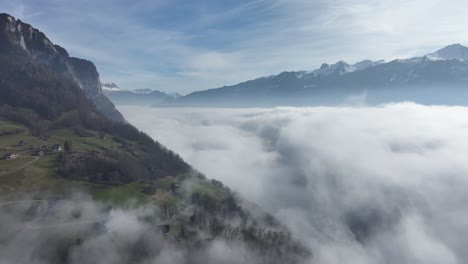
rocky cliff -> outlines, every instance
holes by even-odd
[[[67,51],[63,48],[54,44],[46,37],[44,33],[26,23],[7,14],[0,14],[0,56],[9,56],[13,55],[37,63],[44,64],[58,73],[67,77],[75,82],[85,93],[87,98],[91,100],[99,111],[109,118],[116,121],[124,122],[124,118],[115,108],[112,102],[102,93],[101,84],[98,71],[92,62],[78,58],[70,57]]]

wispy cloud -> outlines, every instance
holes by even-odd
[[[240,7],[244,7],[256,4],[267,1],[268,0],[256,0],[258,1],[254,1],[246,3],[241,5]]]
[[[422,54],[452,43],[468,43],[468,36],[464,33],[468,18],[463,11],[468,9],[468,2],[461,0],[412,0],[408,1],[372,0],[295,0],[223,1],[205,0],[195,3],[179,0],[140,1],[134,3],[105,0],[97,2],[53,1],[38,0],[34,1],[0,0],[2,8],[43,30],[52,40],[68,48],[71,54],[95,61],[104,80],[112,80],[126,88],[153,88],[173,92],[186,93],[193,90],[211,88],[288,70],[313,70],[325,62],[334,62],[342,59],[351,62],[367,59],[392,59]],[[142,72],[147,77],[140,79]]]

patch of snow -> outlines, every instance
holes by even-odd
[[[117,88],[111,88],[103,86],[102,85],[102,90],[109,91],[123,91],[121,89]]]
[[[118,85],[112,82],[106,82],[101,84],[103,90],[108,91],[121,91],[120,87],[116,86]]]
[[[178,93],[169,93],[167,94],[170,98],[175,99],[182,97],[183,96]]]
[[[132,92],[136,93],[143,94],[148,94],[154,91],[152,90],[147,88],[145,89],[137,89]]]
[[[394,61],[402,63],[419,63],[423,61],[423,57],[412,57],[414,58],[404,59],[398,59],[394,60]]]
[[[320,69],[318,69],[312,72],[313,73],[319,76],[329,76],[335,74],[343,75],[349,73],[353,72],[357,70],[356,68],[343,61],[340,61],[336,63],[331,65],[327,64],[323,64]]]
[[[425,55],[424,58],[425,60],[432,61],[446,60],[444,59],[434,55],[428,54],[429,55]]]
[[[306,71],[298,71],[300,72],[295,72],[297,78],[301,79],[305,76],[311,73],[312,72]]]
[[[387,62],[384,60],[373,61],[371,60],[365,60],[360,62],[359,62],[352,65],[358,71],[363,70],[367,68],[373,67]]]

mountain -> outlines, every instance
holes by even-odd
[[[176,93],[172,94],[168,94],[157,90],[147,89],[125,90],[122,89],[113,82],[107,82],[102,84],[102,88],[103,92],[114,104],[121,105],[145,105],[149,106],[160,103],[166,103],[174,100],[182,96]]]
[[[274,218],[256,206],[242,200],[221,182],[208,179],[185,162],[177,155],[118,117],[120,113],[114,108],[103,109],[102,101],[107,102],[107,107],[113,106],[102,93],[97,71],[92,62],[70,57],[65,49],[54,45],[39,31],[8,15],[2,14],[0,26],[0,140],[0,243],[7,248],[34,248],[32,255],[43,263],[76,263],[70,260],[76,249],[83,245],[102,248],[121,244],[129,258],[124,263],[150,263],[149,259],[162,250],[183,249],[190,252],[198,252],[221,241],[235,245],[241,243],[264,259],[264,263],[293,263],[309,253],[300,243],[292,239],[288,230]],[[143,232],[129,232],[136,237],[132,241],[114,234],[105,226],[112,216],[112,207],[120,214],[134,214],[130,223],[148,228]],[[91,205],[83,197],[88,197],[109,216],[102,218],[101,213],[92,213],[93,217],[86,216]],[[19,255],[12,255],[12,259],[19,260]],[[20,240],[26,232],[28,239]],[[33,259],[28,254],[26,263]],[[73,209],[68,201],[74,201]],[[58,203],[65,204],[59,210]],[[44,228],[45,232],[35,232]]]
[[[4,56],[16,56],[20,58],[26,58],[32,62],[39,64],[47,65],[49,69],[68,78],[78,85],[84,92],[87,98],[90,99],[99,111],[109,118],[120,122],[124,122],[123,116],[116,110],[114,106],[105,96],[102,92],[101,85],[98,72],[94,64],[90,61],[69,56],[68,52],[61,47],[52,43],[42,32],[28,24],[7,14],[0,14],[0,54]]]
[[[463,46],[460,44],[454,44],[448,46],[433,53],[425,55],[427,56],[427,57],[436,59],[445,60],[451,60],[455,59],[457,60],[468,61],[468,48]]]
[[[121,90],[119,86],[116,84],[112,82],[108,82],[104,83],[101,83],[102,88],[103,92],[110,91],[119,91]]]
[[[360,62],[359,62],[352,65],[355,69],[359,71],[360,70],[364,70],[366,68],[376,66],[380,64],[382,64],[386,62],[383,60],[375,61],[369,60],[365,60]]]
[[[312,72],[314,77],[316,76],[327,77],[331,75],[341,75],[353,72],[357,70],[356,68],[343,61],[340,61],[336,63],[331,65],[325,63],[318,69]],[[309,75],[311,74],[307,74],[307,76]]]
[[[44,143],[51,140],[47,145],[65,143],[50,139],[58,138],[76,141],[78,151],[74,155],[64,156],[57,164],[57,170],[62,177],[113,184],[125,184],[138,180],[146,181],[166,176],[188,172],[191,168],[181,158],[125,122],[122,116],[102,92],[97,70],[92,62],[68,56],[66,49],[54,45],[42,32],[6,14],[1,14],[0,19],[0,96],[0,116],[17,125],[25,126],[24,130],[30,132],[30,136]],[[102,139],[91,144],[87,141],[97,137]],[[57,134],[66,134],[70,137],[58,137]]]
[[[367,60],[351,65],[343,61],[330,65],[325,63],[318,69],[313,71],[283,72],[277,75],[255,79],[237,84],[208,90],[194,92],[170,102],[164,102],[158,105],[164,107],[188,106],[233,107],[250,107],[331,105],[353,103],[357,99],[366,103],[373,104],[400,101],[412,101],[423,104],[456,104],[467,105],[468,86],[468,48],[459,44],[451,45],[425,56],[387,62]]]

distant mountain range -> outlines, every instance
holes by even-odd
[[[457,104],[464,105],[468,104],[468,48],[459,44],[454,44],[421,57],[394,60],[389,62],[365,60],[351,65],[343,61],[332,64],[324,64],[318,69],[311,71],[283,72],[277,75],[259,78],[234,85],[194,92],[171,101],[160,102],[159,106],[164,107],[192,106],[201,107],[238,107],[299,106],[322,105],[351,104],[361,103],[376,104],[399,101],[412,101],[423,104]]]
[[[182,96],[176,93],[170,94],[159,91],[158,90],[146,89],[126,90],[122,89],[116,84],[112,82],[102,83],[102,89],[104,94],[114,103],[120,105],[146,105],[148,106],[160,103],[167,103],[172,101]]]

